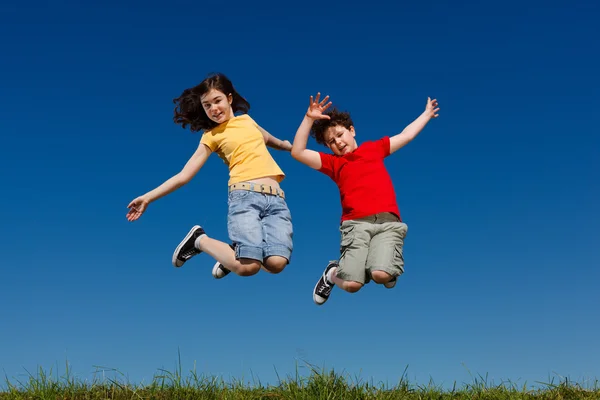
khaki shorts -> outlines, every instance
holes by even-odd
[[[370,282],[372,271],[384,271],[396,278],[404,272],[403,246],[408,227],[405,223],[399,221],[398,217],[390,213],[380,213],[371,216],[354,220],[343,221],[340,227],[341,235],[341,254],[336,275],[343,280],[358,282],[364,284]]]

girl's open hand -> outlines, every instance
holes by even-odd
[[[320,93],[317,93],[315,100],[312,95],[310,98],[309,107],[306,116],[314,120],[321,119],[331,119],[328,115],[323,114],[324,111],[331,106],[332,102],[327,102],[330,96],[326,96],[321,102],[320,99]]]
[[[142,195],[132,201],[128,204],[129,211],[126,216],[129,221],[134,221],[140,218],[146,209],[149,203]]]
[[[426,111],[432,119],[433,118],[437,118],[439,114],[437,114],[439,110],[438,101],[435,99],[431,100],[428,96],[428,99],[426,107]]]

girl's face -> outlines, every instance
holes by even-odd
[[[231,106],[232,100],[232,94],[226,95],[222,92],[212,88],[208,93],[204,94],[201,98],[202,105],[208,117],[213,121],[218,124],[224,123],[235,115]]]
[[[355,131],[353,126],[348,129],[340,125],[332,126],[328,128],[324,135],[324,139],[326,144],[333,153],[339,156],[350,153],[357,149],[357,145],[355,139]]]

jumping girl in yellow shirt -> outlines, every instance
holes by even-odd
[[[232,245],[214,239],[208,236],[203,228],[197,225],[193,227],[176,248],[172,257],[174,267],[180,267],[193,256],[205,252],[217,260],[212,271],[214,278],[222,278],[231,271],[241,276],[252,276],[262,268],[272,273],[280,273],[289,262],[293,248],[292,239],[293,235],[292,220],[280,183],[285,175],[269,153],[267,146],[277,149],[291,151],[290,141],[282,141],[271,135],[257,124],[247,113],[251,105],[235,89],[229,79],[222,74],[216,74],[208,77],[197,86],[184,90],[180,97],[174,99],[175,107],[174,121],[185,129],[188,125],[192,132],[204,131],[197,149],[181,171],[156,188],[130,202],[127,217],[129,221],[138,220],[149,204],[188,183],[198,172],[212,153],[217,153],[229,167],[228,198],[228,232]]]

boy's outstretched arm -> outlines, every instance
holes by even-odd
[[[439,109],[437,100],[435,99],[431,100],[428,96],[428,99],[425,111],[416,119],[410,124],[400,133],[390,138],[390,154],[391,154],[403,147],[415,138],[422,130],[432,118],[437,118]]]
[[[296,133],[291,152],[292,157],[298,161],[314,169],[319,170],[322,166],[320,154],[317,152],[306,148],[309,134],[314,120],[306,116],[305,116]]]
[[[319,170],[322,166],[321,157],[319,153],[315,151],[307,149],[306,147],[309,135],[313,124],[316,119],[331,119],[328,115],[322,114],[331,104],[331,102],[327,103],[329,96],[327,96],[319,103],[320,93],[318,93],[315,100],[313,100],[313,96],[310,96],[310,101],[308,110],[305,115],[303,120],[296,133],[293,143],[291,154],[293,158],[314,169]]]
[[[279,150],[291,151],[293,145],[287,140],[281,140],[270,134],[270,133],[260,126],[257,127],[261,132],[264,138],[265,144],[269,147]]]

